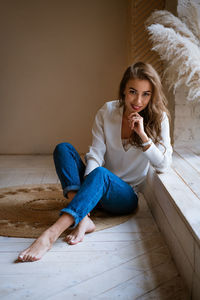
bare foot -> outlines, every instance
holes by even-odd
[[[66,239],[65,239],[68,244],[73,245],[78,244],[76,243],[82,242],[84,237],[86,233],[90,233],[94,231],[96,227],[92,220],[87,216],[85,218],[81,220],[81,221],[78,225],[70,234],[66,236]]]
[[[45,231],[44,231],[40,237],[33,242],[31,246],[26,249],[19,254],[18,259],[19,262],[25,262],[29,261],[31,262],[36,261],[42,258],[43,255],[49,250],[50,250],[53,244],[64,230],[68,228],[69,226],[73,224],[74,220],[74,218],[70,215],[66,213],[65,213],[49,228]]]
[[[29,261],[30,262],[36,261],[41,259],[44,254],[49,250],[50,250],[56,238],[54,238],[54,233],[49,229],[47,229],[42,235],[31,244],[32,245],[20,253],[18,257],[18,261],[25,262]]]

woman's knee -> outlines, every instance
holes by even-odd
[[[70,143],[62,142],[64,143],[61,143],[57,144],[53,152],[53,155],[54,157],[61,154],[61,152],[62,154],[64,150],[65,151],[73,147]]]

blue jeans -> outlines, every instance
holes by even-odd
[[[63,189],[63,193],[66,198],[69,191],[78,191],[73,199],[67,206],[67,207],[61,210],[61,214],[66,213],[70,214],[75,219],[74,228],[97,204],[107,211],[114,214],[126,214],[132,212],[137,206],[138,202],[138,198],[132,187],[107,169],[103,167],[98,167],[88,174],[88,176],[84,179],[85,166],[75,148],[70,143],[61,143],[56,146],[53,154],[54,158],[55,167]]]

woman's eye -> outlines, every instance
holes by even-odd
[[[149,95],[151,94],[147,93],[142,94],[146,97],[151,96]]]
[[[134,90],[130,90],[131,95],[132,94],[136,94],[136,91]]]

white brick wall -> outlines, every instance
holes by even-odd
[[[200,143],[200,102],[196,103],[189,101],[186,100],[187,93],[187,89],[183,86],[183,87],[179,88],[176,93],[175,96],[175,109],[174,132],[174,144],[177,145],[181,145],[186,144],[189,142],[193,144]]]

